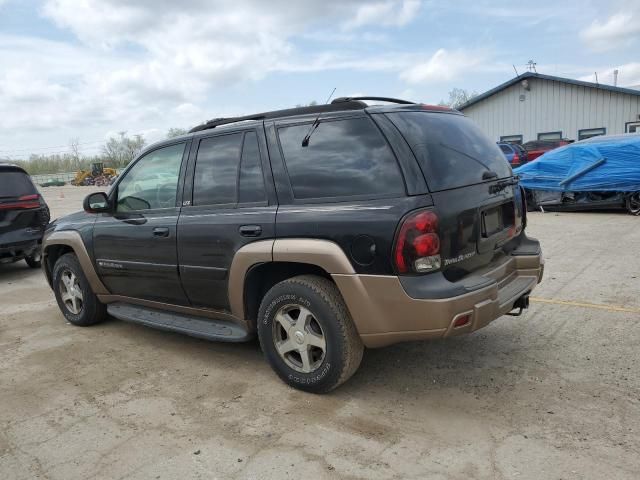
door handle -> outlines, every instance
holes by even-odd
[[[259,225],[244,225],[239,227],[239,231],[242,236],[249,237],[256,237],[261,235],[262,231],[262,227]]]
[[[154,228],[153,229],[153,236],[156,237],[169,237],[169,228],[167,227],[156,227]]]

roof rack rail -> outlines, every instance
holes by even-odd
[[[188,132],[191,133],[214,128],[218,126],[245,121],[254,120],[264,120],[297,115],[312,114],[348,110],[361,110],[367,108],[367,104],[354,98],[342,101],[336,104],[335,101],[329,104],[293,108],[266,112],[244,116],[224,118],[215,118],[193,128]]]
[[[417,103],[410,101],[406,100],[387,97],[364,96],[360,97],[340,97],[335,99],[330,103],[337,104],[346,102],[357,101],[369,100],[376,101],[382,101],[391,103],[404,104],[409,104],[413,105]]]

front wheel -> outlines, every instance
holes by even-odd
[[[325,393],[333,390],[353,375],[361,362],[364,348],[345,304],[335,284],[325,278],[309,275],[303,275],[280,282],[270,289],[262,300],[259,312],[257,329],[262,349],[271,366],[283,381],[296,388],[315,393]]]
[[[97,297],[93,292],[81,268],[77,258],[72,252],[60,257],[55,264],[52,275],[52,284],[57,302],[62,313],[69,322],[78,326],[90,326],[102,321],[107,317],[105,304],[100,303]]]

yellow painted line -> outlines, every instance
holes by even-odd
[[[640,309],[609,305],[594,304],[570,301],[559,300],[542,298],[538,297],[530,297],[530,301],[537,303],[542,303],[562,305],[605,310],[610,311],[632,313],[636,313],[640,314]]]

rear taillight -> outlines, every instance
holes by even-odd
[[[518,153],[516,151],[512,159],[512,164],[513,166],[517,166],[520,165],[520,157]]]
[[[397,273],[425,273],[438,270],[441,264],[440,253],[440,240],[438,234],[438,217],[432,210],[421,210],[411,214],[404,219],[399,229],[394,246],[394,260]]]
[[[15,209],[29,209],[38,208],[41,206],[40,202],[40,198],[38,194],[31,195],[27,195],[19,197],[16,201],[11,202],[0,205],[0,210]]]

